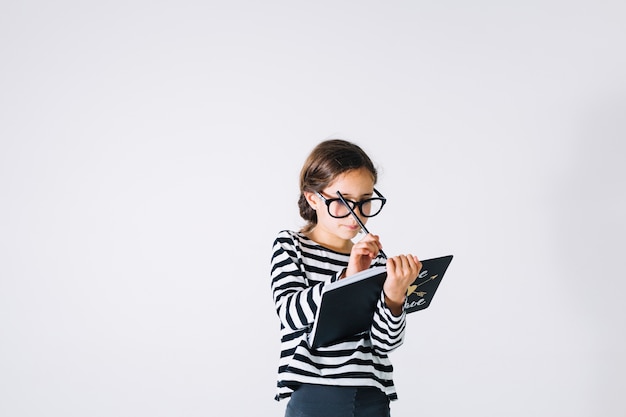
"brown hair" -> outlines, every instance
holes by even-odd
[[[301,217],[308,222],[301,231],[307,233],[317,224],[317,215],[306,200],[304,192],[320,192],[330,184],[340,175],[354,169],[366,168],[371,173],[375,184],[378,175],[375,167],[368,155],[356,144],[340,139],[331,139],[319,143],[308,156],[300,172],[300,193],[298,204]]]

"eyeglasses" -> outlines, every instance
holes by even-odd
[[[358,202],[349,200],[345,200],[352,210],[358,209],[360,213],[363,217],[373,217],[379,214],[386,202],[386,199],[375,188],[374,191],[378,197],[369,198]],[[323,196],[320,192],[315,192],[325,203],[327,207],[329,215],[334,218],[344,218],[350,215],[350,211],[346,205],[338,198],[334,198],[330,199]]]

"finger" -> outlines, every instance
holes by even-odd
[[[373,252],[371,248],[365,247],[355,247],[351,252],[351,256],[371,256]]]
[[[410,263],[408,257],[405,255],[398,255],[397,257],[398,259],[399,269],[403,271],[404,272],[408,272],[410,269]]]
[[[396,273],[398,275],[404,280],[414,280],[418,276],[419,272],[419,266],[415,261],[415,257],[411,255],[400,255],[395,257]]]
[[[408,257],[408,261],[410,262],[412,268],[416,269],[419,273],[419,270],[421,270],[422,265],[417,256],[413,255],[409,255]]]
[[[359,241],[361,242],[365,242],[378,239],[377,238],[377,236],[370,233],[366,233]]]
[[[359,242],[372,242],[376,244],[379,249],[383,248],[382,247],[382,243],[381,245],[380,239],[378,235],[374,235],[370,233],[366,234]]]
[[[362,243],[367,247],[375,254],[376,254],[380,251],[381,247],[380,242],[376,241],[370,241]]]
[[[415,264],[416,264],[417,273],[418,275],[422,268],[422,264],[417,257],[418,256],[413,256]]]
[[[360,244],[354,246],[351,252],[351,256],[365,256],[369,258],[373,258],[377,255],[378,251],[376,247],[374,245]]]
[[[394,257],[390,257],[392,258],[388,258],[386,262],[386,267],[389,273],[393,274],[394,272],[395,274],[396,266],[396,262]]]
[[[392,265],[393,263],[392,272],[396,279],[403,280],[405,275],[407,274],[406,269],[406,262],[407,261],[403,260],[403,257],[399,255],[400,256],[395,256],[391,259]]]

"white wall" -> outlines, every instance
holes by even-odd
[[[413,252],[424,258],[452,253],[456,256],[431,308],[409,317],[406,345],[393,354],[400,400],[392,404],[393,416],[486,416],[581,417],[626,415],[623,394],[626,383],[625,282],[621,262],[625,231],[626,41],[625,6],[622,1],[532,1],[520,2],[273,2],[211,1],[3,2],[0,16],[0,416],[207,416],[219,406],[227,416],[282,415],[285,404],[273,401],[279,329],[269,290],[270,245],[279,229],[300,227],[296,208],[298,172],[305,156],[318,141],[337,135],[360,143],[380,166],[379,189],[390,199],[383,215],[370,222],[371,230],[381,235],[387,253]]]

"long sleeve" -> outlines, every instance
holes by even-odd
[[[382,354],[386,354],[394,350],[403,344],[406,324],[406,313],[403,311],[401,315],[396,317],[392,313],[390,309],[386,306],[383,292],[381,292],[381,296],[377,303],[377,308],[374,315],[372,325],[370,330],[370,334],[373,347],[376,351]]]
[[[297,264],[297,259],[293,250],[293,244],[279,237],[275,242],[273,250],[271,274],[272,282],[272,290],[277,313],[283,326],[295,330],[307,327],[313,322],[321,296],[321,289],[325,283],[319,283],[311,287],[307,285],[307,280]]]
[[[313,282],[305,276],[305,267],[298,256],[299,247],[292,237],[281,233],[274,242],[271,266],[271,281],[272,291],[277,313],[280,319],[282,326],[294,330],[302,329],[312,325],[321,299],[321,294],[325,281]],[[330,279],[336,279],[337,274]]]

